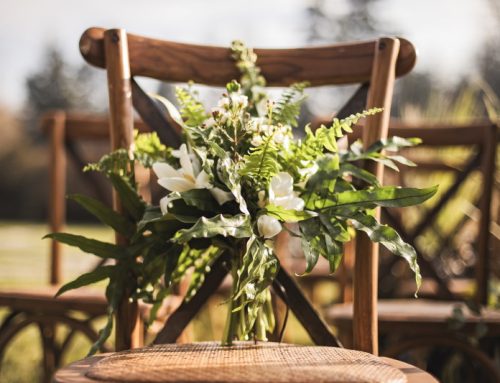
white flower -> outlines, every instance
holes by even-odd
[[[197,189],[210,188],[211,186],[208,173],[200,169],[200,165],[196,161],[192,161],[188,152],[185,144],[182,144],[177,154],[179,156],[181,168],[179,169],[175,169],[170,165],[166,163],[157,163],[153,164],[153,169],[158,178],[158,183],[168,190],[175,192],[184,192],[193,189]]]
[[[179,158],[181,167],[179,169],[175,169],[170,165],[166,163],[157,163],[153,164],[153,170],[158,178],[158,183],[163,187],[172,192],[185,192],[194,189],[208,189],[216,200],[221,205],[230,200],[234,199],[232,193],[224,191],[212,185],[210,181],[210,177],[201,167],[201,165],[196,155],[189,156],[186,144],[182,144],[178,151],[172,153]],[[163,215],[167,213],[168,205],[173,199],[168,196],[161,199],[160,205]]]
[[[282,229],[280,222],[276,218],[266,215],[261,215],[257,221],[257,226],[260,234],[265,238],[271,238],[278,234]]]
[[[297,193],[293,191],[293,179],[291,175],[285,172],[281,172],[276,175],[272,177],[270,184],[269,191],[269,203],[278,206],[282,207],[289,210],[295,210],[299,211],[303,210],[305,204],[303,200],[299,197]]]

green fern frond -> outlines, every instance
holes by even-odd
[[[330,129],[332,130],[337,138],[343,137],[343,132],[352,133],[352,126],[358,123],[360,119],[382,112],[383,108],[372,108],[359,113],[353,114],[343,119],[334,118]]]
[[[277,102],[273,110],[272,119],[275,124],[280,124],[289,125],[296,127],[298,124],[297,120],[299,116],[301,107],[306,97],[304,94],[304,89],[308,86],[308,82],[302,82],[300,83],[296,83],[292,85],[284,91],[281,97]]]
[[[187,88],[177,87],[175,93],[176,91],[176,97],[181,107],[180,112],[185,124],[192,127],[201,125],[205,120],[209,117],[203,105],[199,100],[196,93],[192,90],[191,86]]]
[[[253,149],[251,153],[245,156],[243,160],[244,164],[240,171],[240,176],[245,176],[260,185],[267,186],[270,179],[280,171],[280,166],[278,159],[279,150],[273,140],[273,136],[271,135],[266,137],[263,143],[259,146]]]

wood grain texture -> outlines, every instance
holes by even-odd
[[[376,41],[333,45],[331,46],[292,49],[254,49],[258,56],[258,63],[270,86],[283,86],[299,81],[308,81],[312,86],[341,84],[362,83],[370,81]],[[223,86],[228,82],[240,77],[228,48],[177,43],[128,34],[128,41],[130,49],[130,66],[132,75],[149,77],[172,82],[184,82],[191,81],[208,85]],[[103,44],[104,28],[89,28],[80,38],[80,50],[84,58],[91,64],[102,68],[106,66]],[[400,39],[401,47],[396,68],[398,77],[407,73],[414,67],[416,60],[416,50],[408,40]]]
[[[104,46],[107,59],[106,64],[108,79],[108,85],[110,112],[110,134],[111,150],[122,148],[130,150],[133,143],[133,126],[134,120],[132,102],[131,81],[128,52],[127,35],[123,29],[113,29],[104,32]],[[139,318],[139,311],[137,302],[129,302],[130,291],[125,291],[117,311],[116,320],[115,346],[117,350],[122,350],[139,347],[143,342],[142,324]],[[113,191],[113,206],[115,210],[121,213],[123,210],[116,191]],[[128,239],[116,233],[116,243],[126,245]]]
[[[490,237],[491,207],[495,168],[498,134],[496,124],[491,124],[483,137],[481,169],[482,173],[483,191],[479,206],[481,217],[479,222],[478,255],[475,270],[476,287],[475,298],[477,303],[484,305],[488,303],[490,265]]]
[[[64,112],[60,111],[52,114],[51,118],[45,121],[50,139],[50,181],[49,204],[50,208],[49,213],[49,224],[51,232],[61,232],[65,223],[66,207],[65,199],[66,189],[66,164],[65,141],[65,128],[66,116]],[[57,285],[61,283],[62,279],[62,267],[61,262],[62,244],[52,238],[51,242],[50,263],[50,285]]]
[[[354,269],[354,291],[353,344],[355,349],[378,355],[377,303],[378,267],[379,245],[371,241],[365,233],[358,233],[356,240],[356,253]],[[400,44],[398,39],[381,38],[374,51],[376,51],[367,102],[367,108],[379,107],[384,108],[382,112],[367,119],[365,128],[363,132],[363,141],[365,148],[382,138],[387,137],[395,74],[395,70]],[[383,168],[380,164],[368,163],[364,167],[376,176],[382,183],[383,177]],[[379,210],[376,216],[380,215]]]

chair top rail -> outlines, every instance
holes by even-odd
[[[96,140],[109,140],[109,118],[105,115],[95,115],[71,112],[69,113],[65,113],[65,138],[71,140],[85,139]],[[41,126],[44,132],[48,132],[51,128],[56,115],[60,111],[53,111],[45,114],[42,118]],[[142,120],[136,120],[134,123],[134,127],[141,132],[147,132],[151,131],[147,125]]]
[[[311,86],[348,84],[369,82],[371,75],[377,39],[372,41],[341,44],[328,46],[287,49],[254,49],[258,56],[258,63],[269,86],[286,86],[299,81],[308,81]],[[178,43],[145,37],[127,33],[131,74],[137,76],[143,76],[171,82],[186,82],[191,80],[197,83],[216,86],[223,86],[233,79],[240,78],[229,48]],[[85,31],[80,40],[80,51],[88,63],[105,69],[104,38],[105,29],[94,27]],[[396,76],[401,76],[409,72],[414,67],[417,55],[414,47],[408,40],[400,39],[401,45],[396,67]]]

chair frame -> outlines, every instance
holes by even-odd
[[[122,29],[89,28],[80,39],[80,50],[84,58],[91,64],[107,70],[110,107],[110,121],[111,149],[130,148],[132,143],[133,104],[146,123],[160,134],[166,134],[165,126],[169,125],[138,88],[133,76],[145,76],[164,81],[182,82],[193,81],[207,85],[222,86],[239,76],[228,48],[211,47],[174,43],[128,34]],[[341,112],[347,114],[360,105],[367,108],[376,107],[385,108],[383,112],[368,119],[364,135],[365,146],[387,135],[392,94],[395,77],[405,74],[413,68],[417,56],[411,43],[403,39],[382,38],[374,41],[325,47],[276,50],[272,49],[254,49],[259,58],[258,63],[270,86],[285,86],[297,81],[307,81],[313,86],[357,83],[364,84]],[[360,235],[356,246],[362,255],[355,266],[354,294],[355,306],[354,340],[356,349],[378,354],[376,301],[377,288],[378,245],[370,242],[366,236]],[[276,293],[285,288],[289,306],[316,344],[340,346],[340,344],[288,274],[281,268],[274,285]],[[171,316],[157,338],[157,342],[174,341],[204,302],[204,298],[216,290],[227,272],[223,265],[223,256],[213,266],[198,294],[186,304],[182,304]],[[136,324],[138,315],[137,304],[124,299],[120,306],[117,316],[116,344],[118,350],[140,347]],[[370,169],[381,179],[383,170],[382,166],[374,165]],[[117,211],[122,211],[118,197],[114,195],[114,205]],[[170,128],[170,143],[175,142],[176,132]],[[125,239],[117,235],[117,242],[124,244]]]

